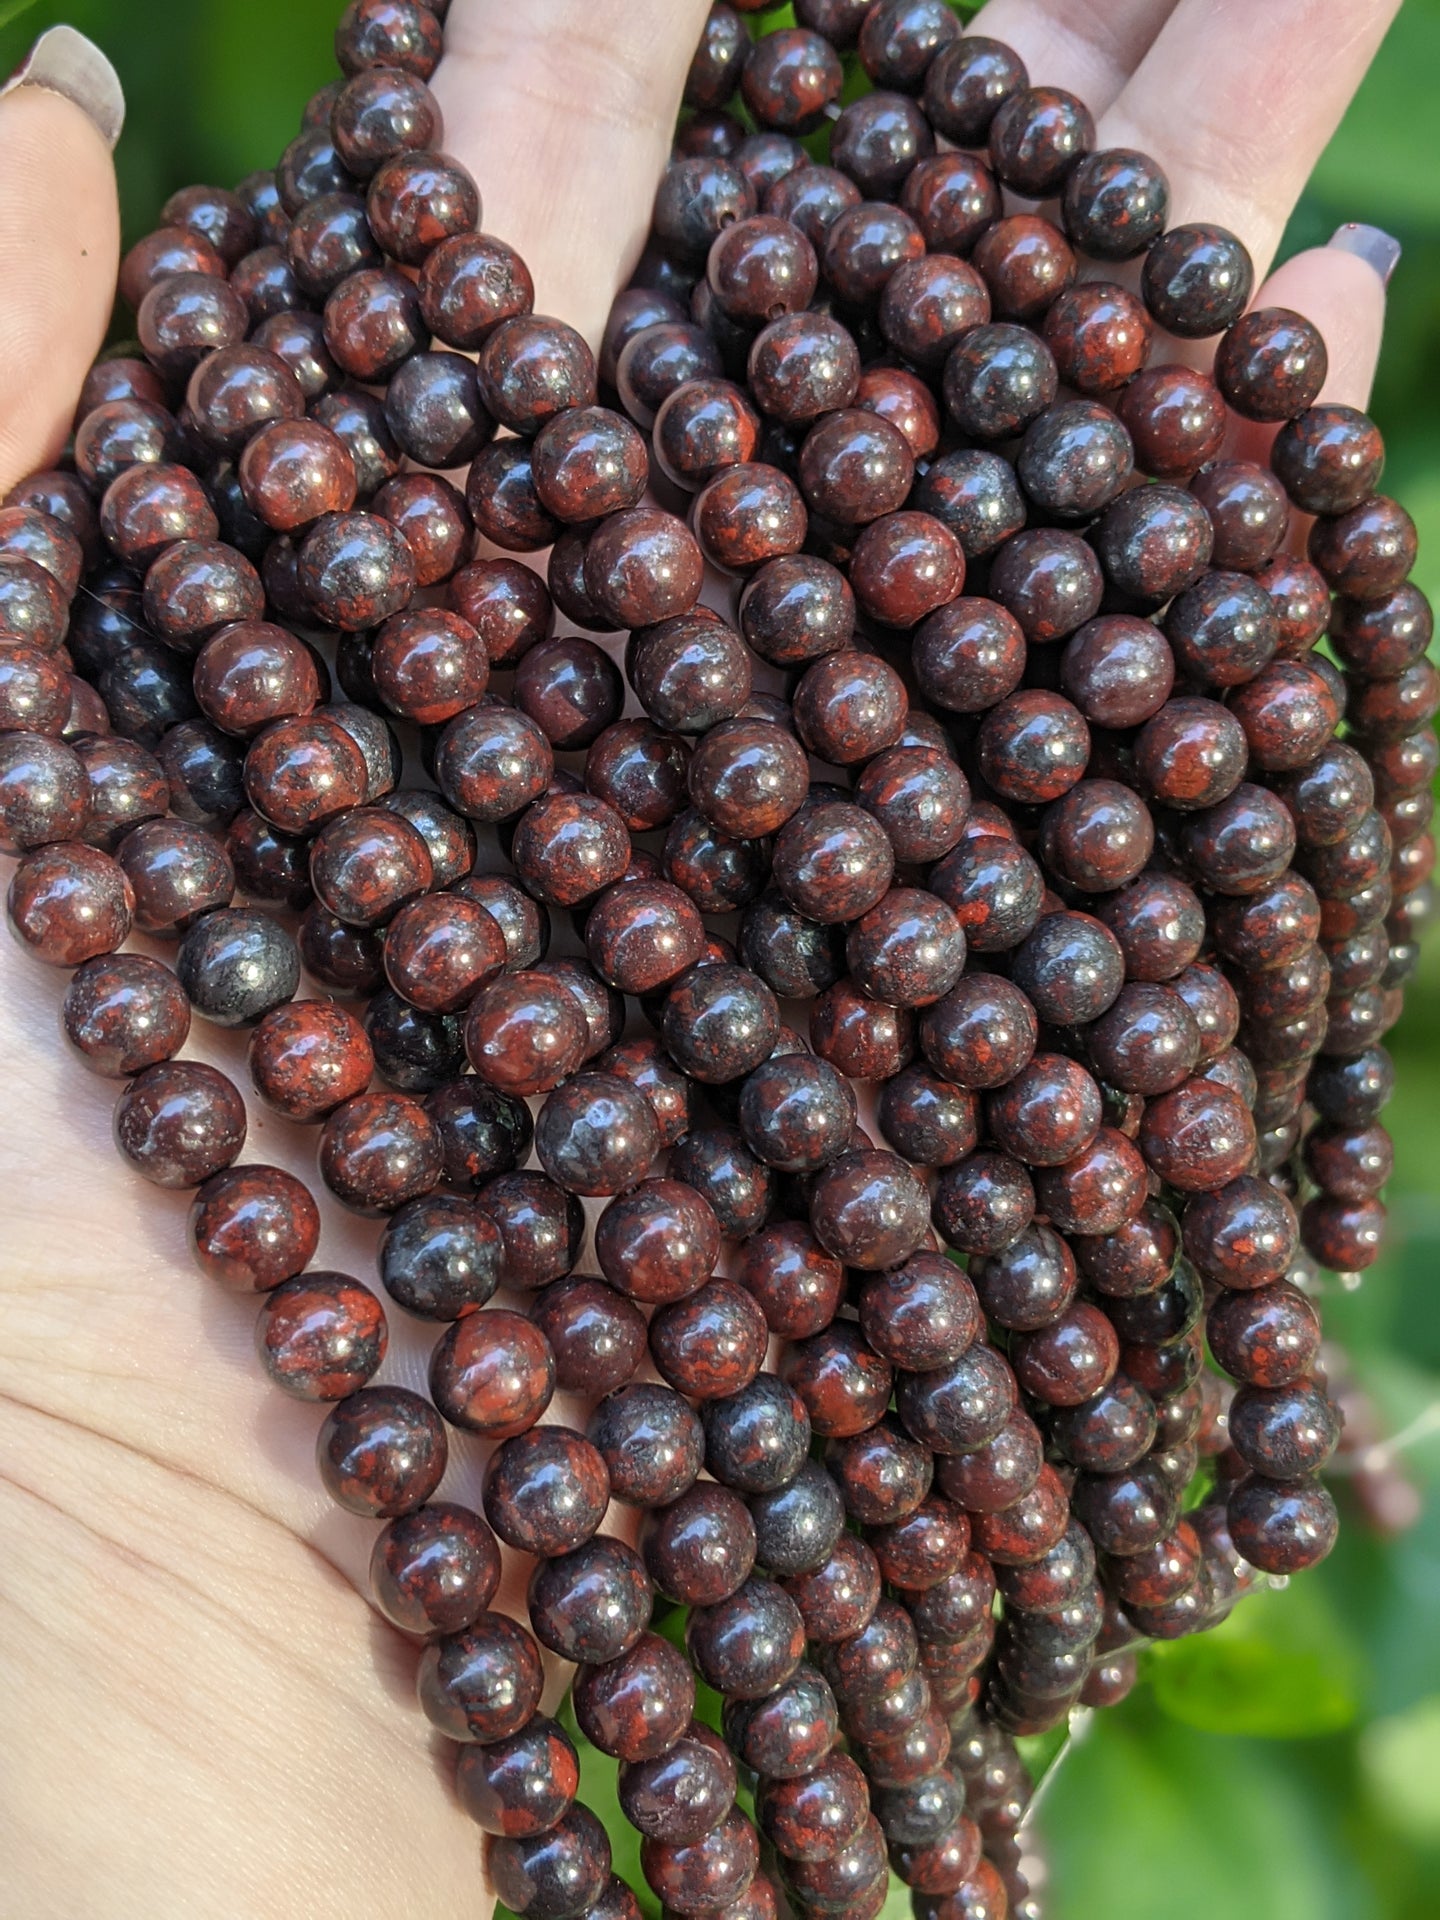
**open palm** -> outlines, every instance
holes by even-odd
[[[184,1253],[185,1198],[138,1184],[108,1149],[112,1088],[65,1058],[56,1015],[63,982],[9,950],[0,961],[0,1249],[0,1748],[7,1756],[0,1820],[8,1912],[91,1915],[487,1913],[479,1834],[452,1799],[446,1753],[413,1706],[413,1648],[374,1615],[364,1595],[371,1530],[329,1506],[313,1472],[316,1412],[269,1391],[251,1356],[253,1303],[225,1295],[193,1274]],[[537,305],[598,336],[611,297],[640,249],[704,0],[453,0],[436,88],[447,115],[447,144],[482,184],[486,226],[522,249],[537,279]],[[1037,81],[1073,89],[1096,111],[1100,146],[1140,146],[1168,170],[1174,220],[1212,219],[1240,233],[1264,272],[1300,190],[1394,12],[1396,0],[1059,0],[991,0],[974,26],[1017,47]],[[25,88],[0,102],[0,492],[56,454],[108,311],[117,252],[113,181],[104,147],[84,116],[60,97]],[[1328,397],[1364,403],[1378,346],[1384,289],[1366,261],[1334,247],[1292,259],[1257,296],[1314,318],[1331,346]],[[313,1174],[315,1136],[254,1109],[246,1156]],[[364,1276],[374,1270],[374,1228],[329,1208],[318,1263]],[[424,1331],[395,1325],[386,1378],[424,1385]],[[197,1023],[189,1049],[246,1082],[241,1041]],[[457,1435],[444,1493],[478,1505],[478,1454]],[[498,1604],[523,1614],[524,1566],[511,1554]]]

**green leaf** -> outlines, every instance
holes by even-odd
[[[1436,73],[1440,73],[1440,7],[1435,0],[1407,0],[1341,125],[1314,171],[1313,189],[1336,206],[1354,208],[1344,217],[1412,222],[1433,229],[1440,226],[1440,169],[1425,162],[1419,130],[1434,125]]]
[[[10,4],[0,4],[0,28],[7,27],[36,4],[36,0],[10,0]]]
[[[1325,1789],[1303,1773],[1286,1750],[1203,1734],[1157,1715],[1143,1693],[1096,1717],[1058,1774],[1040,1817],[1041,1838],[1052,1864],[1045,1902],[1046,1920],[1363,1920],[1380,1920],[1382,1910],[1349,1852],[1348,1837]]]
[[[1225,1624],[1201,1636],[1155,1646],[1149,1661],[1154,1698],[1170,1717],[1199,1729],[1273,1739],[1315,1736],[1347,1727],[1357,1716],[1364,1680],[1363,1660],[1320,1589],[1313,1582],[1293,1584],[1283,1592],[1264,1590],[1238,1606]]]
[[[1378,1720],[1364,1730],[1359,1745],[1362,1773],[1382,1822],[1426,1846],[1440,1845],[1440,1696],[1430,1696],[1405,1712]]]

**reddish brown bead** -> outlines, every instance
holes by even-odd
[[[350,633],[379,624],[408,605],[417,581],[411,551],[400,531],[376,514],[356,512],[326,515],[311,528],[298,552],[297,579],[300,592],[321,622]]]
[[[357,488],[355,466],[348,447],[328,428],[311,419],[284,419],[262,427],[248,441],[240,459],[240,479],[247,503],[269,527],[288,532],[311,524],[324,513],[346,511],[355,501]]]
[[[603,1751],[632,1764],[668,1751],[693,1717],[695,1679],[681,1651],[655,1634],[647,1632],[629,1652],[610,1662],[582,1669],[573,1692],[576,1716],[582,1732]]]
[[[403,816],[380,807],[356,807],[322,827],[310,850],[310,877],[321,904],[349,926],[369,927],[386,923],[406,901],[426,891],[433,881],[433,865],[425,840]]]
[[[184,1188],[199,1185],[232,1163],[243,1146],[246,1129],[244,1104],[230,1079],[203,1063],[169,1061],[145,1069],[121,1094],[113,1114],[116,1147],[135,1169],[159,1186]]]
[[[1123,386],[1146,365],[1154,331],[1140,301],[1125,289],[1102,282],[1086,282],[1061,294],[1045,312],[1042,333],[1054,356],[1061,381],[1084,394],[1107,394]]]
[[[30,954],[48,964],[74,968],[83,962],[115,951],[129,934],[134,906],[133,892],[122,868],[106,854],[79,843],[62,842],[25,853],[11,878],[6,907],[13,932]]]
[[[384,963],[390,985],[412,1005],[429,1014],[459,1011],[506,968],[507,952],[502,931],[486,909],[461,896],[440,894],[410,900],[390,923],[385,936]]]
[[[990,296],[984,281],[973,266],[949,253],[932,251],[920,260],[902,262],[888,280],[881,296],[878,318],[881,333],[902,360],[925,371],[937,373],[958,341],[970,330],[990,319]]]
[[[256,1343],[261,1362],[273,1383],[301,1399],[336,1402],[364,1386],[380,1365],[388,1342],[385,1317],[377,1296],[361,1284],[340,1273],[312,1271],[282,1283],[268,1293],[257,1320]]]
[[[450,1325],[435,1348],[430,1367],[430,1390],[443,1415],[453,1424],[498,1440],[520,1435],[533,1426],[548,1406],[555,1388],[555,1360],[544,1334],[521,1315],[495,1308],[464,1315]]]
[[[1082,777],[1089,755],[1089,731],[1079,710],[1060,696],[1036,690],[1017,693],[990,710],[982,724],[978,740],[980,767],[991,787],[1008,798],[1036,804],[1059,799]]]
[[[183,540],[215,540],[220,529],[215,513],[199,481],[183,466],[149,463],[128,468],[111,482],[100,503],[100,528],[113,551],[124,564],[141,571],[149,567],[170,545]]]
[[[603,1518],[609,1499],[609,1482],[604,1463],[594,1446],[579,1434],[561,1426],[537,1426],[505,1440],[492,1455],[485,1471],[484,1502],[486,1517],[501,1540],[520,1551],[549,1557],[573,1551],[592,1535]]]
[[[435,762],[437,783],[450,804],[469,819],[490,823],[512,818],[545,793],[555,772],[553,751],[540,729],[527,716],[506,708],[484,705],[459,715],[449,723],[437,744]]]
[[[1226,1293],[1211,1310],[1207,1332],[1214,1358],[1229,1374],[1252,1385],[1269,1388],[1287,1386],[1310,1372],[1319,1353],[1320,1325],[1314,1306],[1291,1284],[1283,1282],[1251,1291]]]
[[[372,510],[397,528],[405,539],[414,564],[417,585],[424,588],[452,578],[470,550],[470,524],[461,493],[439,475],[411,472],[392,477],[378,490],[371,503]]]
[[[767,562],[801,550],[809,523],[803,499],[796,485],[777,468],[757,463],[744,463],[724,469],[697,495],[692,515],[695,534],[705,558],[722,570],[749,574]]]
[[[1186,696],[1169,700],[1141,730],[1135,744],[1137,772],[1146,791],[1166,805],[1188,811],[1213,807],[1233,793],[1244,775],[1248,748],[1240,722],[1217,702]]]
[[[386,621],[375,637],[369,661],[376,690],[385,705],[402,717],[422,726],[440,725],[477,703],[488,682],[488,663],[477,633],[458,615],[437,610],[401,612]]]
[[[420,267],[433,249],[448,238],[469,232],[479,225],[481,206],[478,188],[466,169],[451,156],[434,152],[401,153],[385,161],[371,178],[365,206],[369,223],[384,254],[405,265]]]
[[[280,720],[267,728],[252,742],[245,757],[245,793],[258,814],[283,834],[302,834],[313,830],[334,815],[362,804],[369,788],[365,758],[352,737],[326,714]]]
[[[361,1024],[345,1010],[326,1001],[293,1001],[268,1013],[255,1029],[249,1042],[249,1067],[259,1097],[288,1118],[300,1121],[321,1120],[339,1104],[365,1091],[374,1069],[374,1056]]]
[[[190,1021],[189,1002],[172,972],[158,962],[136,954],[95,956],[78,968],[67,988],[61,1012],[65,1036],[91,1071],[113,1078],[127,1078],[174,1056],[187,1038]]]
[[[1011,214],[993,223],[975,245],[970,258],[988,285],[994,314],[1001,319],[1027,322],[1037,320],[1076,277],[1076,259],[1062,232],[1049,221],[1035,214]]]
[[[542,509],[534,489],[528,442],[503,438],[480,450],[470,469],[466,485],[466,503],[479,534],[508,551],[533,551],[552,545],[560,531],[559,525]]]
[[[900,1071],[914,1054],[914,1017],[909,1011],[867,999],[847,977],[825,991],[813,1003],[810,1022],[810,1040],[816,1052],[848,1077],[861,1080],[886,1080]]]
[[[500,1557],[493,1536],[478,1515],[458,1505],[441,1501],[390,1522],[377,1538],[370,1565],[371,1586],[377,1604],[390,1622],[404,1631],[429,1637],[458,1633],[474,1625],[488,1606],[500,1578]],[[468,1809],[478,1820],[480,1816],[462,1778],[457,1784]],[[462,1753],[481,1753],[482,1749],[467,1747]]]
[[[20,731],[0,736],[0,850],[17,855],[48,844],[70,840],[88,830],[92,788],[83,759],[60,740],[43,734]]]
[[[467,1627],[424,1649],[416,1678],[420,1704],[433,1724],[453,1739],[489,1746],[514,1736],[530,1721],[540,1697],[543,1675],[539,1652],[529,1634],[506,1616],[482,1611]]]
[[[488,1084],[516,1094],[536,1093],[557,1085],[580,1065],[586,1048],[586,1023],[574,996],[542,975],[523,971],[495,981],[476,998],[466,1027],[466,1049],[476,1072]]]
[[[1171,1185],[1189,1193],[1217,1189],[1248,1170],[1255,1150],[1255,1129],[1250,1115],[1239,1095],[1211,1080],[1191,1079],[1172,1092],[1148,1103],[1141,1124],[1140,1145],[1152,1167]]]
[[[507,244],[489,235],[462,233],[443,240],[428,252],[419,276],[418,290],[423,319],[434,335],[451,347],[468,352],[481,347],[492,332],[504,322],[528,314],[533,306],[534,287],[526,264]]]
[[[849,765],[868,760],[898,739],[909,708],[903,683],[893,669],[876,657],[845,648],[813,663],[804,673],[794,695],[795,724],[802,740],[812,753],[833,765]]]
[[[1119,417],[1132,436],[1137,470],[1158,479],[1184,480],[1220,453],[1226,433],[1226,412],[1222,395],[1207,374],[1179,365],[1166,364],[1145,369],[1129,383],[1118,404]]]
[[[650,1322],[650,1348],[657,1369],[671,1386],[693,1399],[711,1399],[737,1392],[750,1384],[764,1360],[769,1334],[763,1313],[746,1289],[731,1281],[713,1279],[681,1301],[662,1308]]]
[[[964,553],[957,538],[944,524],[929,514],[908,511],[888,514],[867,526],[855,546],[851,560],[850,581],[862,606],[881,626],[911,628],[959,594],[965,579]]]
[[[517,874],[530,892],[549,906],[575,906],[622,878],[630,856],[629,835],[618,815],[601,800],[586,794],[552,793],[533,803],[523,814],[516,831],[513,852]]]
[[[375,1093],[357,1095],[336,1108],[326,1120],[319,1147],[320,1172],[327,1186],[348,1207],[359,1213],[376,1215],[389,1212],[437,1185],[444,1167],[438,1132],[420,1104],[397,1094]]]
[[[277,721],[309,715],[320,701],[321,687],[315,656],[305,644],[282,628],[257,618],[224,627],[202,645],[194,669],[195,694],[202,711],[223,731],[246,740]]]
[[[218,1172],[204,1183],[192,1204],[188,1229],[192,1251],[199,1267],[211,1278],[238,1292],[264,1292],[288,1281],[308,1266],[316,1251],[320,1227],[319,1212],[312,1195],[302,1183],[278,1167],[245,1165]],[[380,1321],[380,1349],[383,1353],[383,1315]]]
[[[401,1388],[368,1387],[335,1405],[321,1429],[316,1449],[321,1478],[338,1505],[367,1517],[392,1518],[423,1505],[442,1478],[448,1454],[443,1425],[433,1409],[418,1395]]]

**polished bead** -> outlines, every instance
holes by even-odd
[[[438,1182],[443,1166],[438,1133],[418,1103],[397,1094],[360,1094],[337,1107],[326,1120],[319,1148],[321,1176],[344,1205],[363,1214],[387,1213],[430,1190]]]
[[[407,1632],[430,1637],[457,1633],[472,1626],[488,1606],[500,1579],[500,1556],[491,1532],[478,1515],[461,1506],[440,1501],[389,1522],[377,1538],[370,1562],[371,1587],[377,1605],[392,1624]]]
[[[381,1364],[388,1343],[385,1317],[378,1298],[366,1287],[342,1274],[314,1270],[283,1282],[267,1294],[256,1325],[256,1348],[270,1380],[291,1394],[306,1400],[338,1401],[364,1386]]]
[[[696,1682],[683,1653],[667,1640],[647,1631],[629,1652],[604,1665],[582,1668],[575,1685],[573,1702],[580,1729],[600,1750],[631,1764],[668,1752],[692,1720]]]
[[[198,1266],[210,1277],[237,1292],[262,1292],[289,1281],[306,1267],[317,1249],[320,1227],[319,1213],[312,1195],[301,1182],[279,1168],[247,1164],[216,1173],[202,1185],[191,1208],[188,1229],[191,1247]]]
[[[364,1517],[390,1519],[424,1506],[443,1476],[448,1454],[444,1426],[432,1407],[419,1395],[398,1387],[366,1387],[334,1405],[317,1436],[317,1457],[322,1481],[336,1504]]]

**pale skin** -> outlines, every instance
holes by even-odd
[[[412,1699],[413,1648],[370,1609],[364,1573],[372,1531],[331,1508],[313,1473],[316,1409],[286,1401],[263,1382],[250,1349],[254,1301],[226,1295],[192,1271],[184,1245],[185,1197],[150,1189],[123,1169],[108,1141],[114,1088],[67,1058],[56,1023],[63,978],[0,947],[0,1542],[0,1843],[6,1912],[19,1916],[294,1916],[487,1915],[481,1836],[451,1796],[445,1743],[430,1734]],[[454,0],[436,87],[447,116],[447,144],[481,182],[487,228],[518,245],[536,275],[538,309],[570,319],[594,340],[640,246],[705,0]],[[1264,278],[1295,200],[1397,9],[1389,0],[991,0],[974,26],[1017,47],[1037,81],[1074,89],[1097,114],[1100,146],[1136,145],[1160,159],[1172,182],[1172,220],[1216,220],[1244,237]],[[110,309],[118,249],[113,170],[94,127],[68,100],[25,88],[0,105],[0,492],[57,454]],[[1288,261],[1256,295],[1313,318],[1330,347],[1329,398],[1364,404],[1379,350],[1384,288],[1365,260],[1327,248]],[[313,1174],[314,1136],[253,1108],[246,1156]],[[319,1263],[372,1275],[373,1230],[329,1207]],[[189,1051],[226,1066],[248,1090],[241,1048],[230,1036],[195,1033]],[[385,1377],[421,1387],[425,1337],[394,1341]],[[477,1459],[463,1457],[445,1491],[478,1504]],[[499,1603],[523,1616],[524,1567],[510,1566]]]

